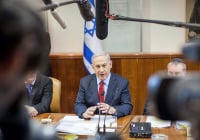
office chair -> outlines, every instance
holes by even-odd
[[[60,113],[61,111],[61,81],[55,78],[51,77],[48,77],[52,79],[53,85],[53,89],[52,100],[50,106],[52,114],[53,113]]]

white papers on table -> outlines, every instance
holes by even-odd
[[[97,123],[87,120],[81,119],[77,116],[66,116],[61,120],[60,121],[56,128],[56,131],[70,133],[80,135],[95,135],[97,130]]]
[[[95,115],[91,120],[87,120],[81,119],[77,116],[71,116],[67,115],[61,120],[60,121],[56,128],[56,131],[70,133],[80,135],[95,135],[97,131],[98,119],[98,115]],[[117,121],[116,117],[115,117],[108,115],[106,118],[105,125],[106,123],[106,127],[117,127]],[[104,115],[100,117],[100,127],[104,127],[103,126],[104,121],[103,121],[105,116]],[[111,132],[114,130],[106,129],[106,132]]]
[[[186,129],[187,135],[187,136],[191,136],[191,123],[188,121],[176,121],[175,124],[175,128],[178,129]]]
[[[108,115],[106,116],[105,125],[107,127],[117,127],[117,117],[115,116]],[[106,115],[101,115],[100,118],[100,124],[99,122],[100,127],[103,127],[105,116]],[[93,121],[98,122],[99,117],[100,116],[96,115],[90,120]]]
[[[154,116],[147,116],[146,122],[150,122],[151,123],[151,127],[162,128],[166,127],[170,127],[171,125],[171,121],[162,120]]]
[[[191,123],[188,121],[176,121],[175,124],[175,128],[178,129],[187,129],[187,127],[191,127]]]

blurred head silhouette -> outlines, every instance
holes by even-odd
[[[24,79],[27,72],[40,66],[41,61],[42,62],[44,50],[44,31],[43,24],[41,20],[37,14],[28,7],[18,1],[4,0],[0,0],[0,119],[8,108],[12,106],[12,105],[21,95],[20,91],[24,83]]]

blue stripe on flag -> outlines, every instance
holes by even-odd
[[[92,64],[92,59],[91,61],[93,54],[94,56],[94,54],[84,42],[84,56],[89,63]]]
[[[95,5],[94,0],[90,0],[90,4],[95,7]]]
[[[90,74],[94,73],[94,71],[91,64],[92,64],[92,60],[91,60],[93,55],[97,54],[98,52],[103,51],[103,47],[101,45],[100,41],[96,36],[96,19],[95,17],[90,21],[86,21],[84,27],[84,39],[83,50],[83,54],[84,58],[83,59],[85,68],[86,68],[89,73]],[[94,11],[92,12],[95,12],[95,0],[89,0],[92,8],[90,8]]]

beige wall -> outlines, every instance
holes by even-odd
[[[143,50],[146,52],[176,52],[180,51],[181,44],[182,45],[185,41],[185,29],[155,24],[148,24],[148,26],[145,22],[145,24],[143,24],[144,29],[143,36],[144,36],[143,40],[144,48]],[[148,19],[160,20],[173,21],[178,21],[185,22],[185,0],[151,0],[147,1],[144,1],[144,5],[145,9],[146,9],[144,17]]]

